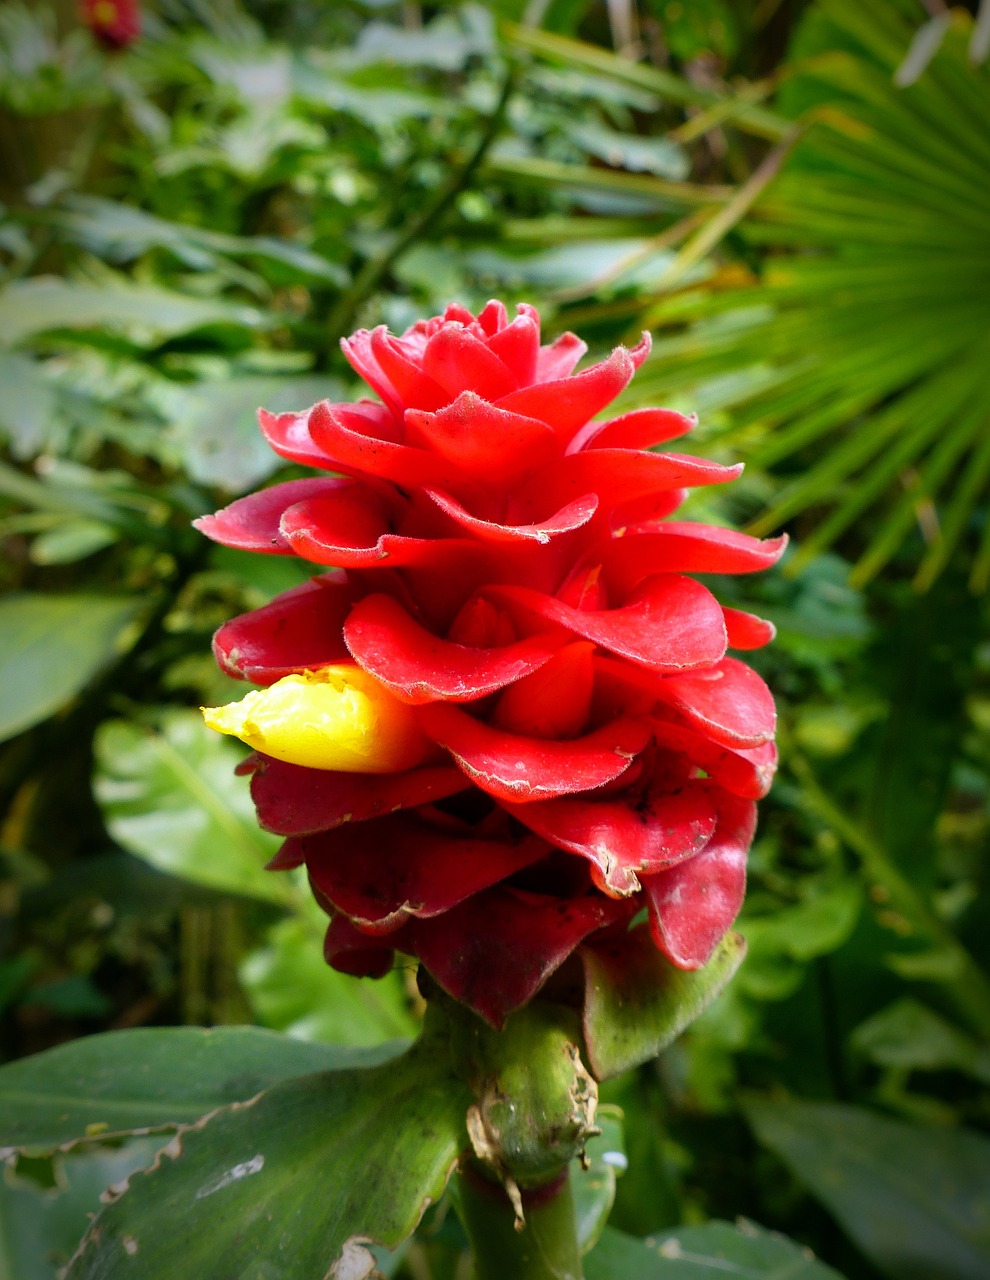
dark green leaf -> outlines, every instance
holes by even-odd
[[[669,1234],[639,1240],[607,1227],[600,1242],[585,1261],[586,1280],[679,1280],[842,1280],[838,1273],[816,1260],[811,1251],[780,1235],[744,1221],[735,1226],[722,1222],[711,1222],[702,1226],[681,1228]]]
[[[853,1034],[851,1045],[878,1065],[899,1070],[957,1070],[970,1075],[986,1084],[990,1084],[990,1050],[934,1012],[910,997],[904,997],[859,1025]]]
[[[749,1101],[746,1110],[758,1138],[787,1164],[797,1179],[834,1214],[865,1255],[891,1280],[983,1280],[990,1272],[990,1140],[965,1131],[926,1128],[884,1118],[857,1107],[773,1099]]]
[[[67,1280],[109,1280],[140,1276],[142,1280],[175,1280],[177,1226],[181,1224],[182,1271],[203,1280],[264,1276],[276,1280],[324,1276],[362,1280],[374,1270],[374,1261],[362,1244],[370,1240],[393,1249],[412,1232],[427,1206],[439,1198],[467,1140],[463,1119],[470,1100],[431,1047],[423,1046],[379,1069],[310,1075],[275,1086],[252,1103],[223,1109],[203,1124],[181,1132],[152,1169],[133,1178],[124,1194],[99,1215],[67,1273]]]
[[[185,1027],[127,1030],[83,1038],[0,1067],[0,1148],[50,1149],[89,1138],[105,1139],[135,1131],[176,1128],[234,1101],[246,1101],[277,1082],[315,1072],[379,1062],[396,1052],[396,1043],[365,1051],[308,1043],[257,1028],[231,1027],[209,1030]]]

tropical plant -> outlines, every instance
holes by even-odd
[[[871,579],[907,542],[920,562],[915,582],[928,587],[961,543],[968,548],[974,590],[990,584],[990,404],[987,282],[990,277],[990,148],[984,123],[990,116],[990,72],[978,29],[961,9],[915,31],[925,15],[920,4],[889,0],[865,7],[852,0],[820,0],[801,27],[782,81],[776,108],[803,131],[784,173],[763,193],[736,232],[750,269],[732,263],[701,284],[658,299],[646,309],[646,324],[664,331],[643,382],[649,397],[707,382],[706,406],[725,411],[729,425],[724,437],[756,466],[773,468],[785,483],[752,528],[765,533],[805,512],[797,563],[805,562],[854,528],[855,582]]]

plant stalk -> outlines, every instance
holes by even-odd
[[[473,1164],[468,1164],[458,1179],[456,1205],[471,1244],[475,1268],[473,1280],[555,1280],[583,1280],[574,1204],[569,1173],[565,1169],[560,1178],[547,1186],[523,1193],[524,1226],[518,1230],[516,1213],[504,1188],[490,1179]]]

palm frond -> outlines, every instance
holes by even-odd
[[[978,534],[990,495],[990,97],[990,70],[969,61],[972,18],[956,9],[940,46],[915,82],[899,88],[894,79],[924,12],[912,26],[902,2],[880,0],[866,12],[858,0],[818,0],[779,106],[807,127],[783,173],[756,204],[739,230],[764,260],[761,279],[716,292],[712,282],[657,299],[647,315],[662,337],[638,388],[646,398],[723,378],[730,439],[746,441],[753,460],[788,477],[773,504],[755,526],[764,532],[811,508],[828,512],[801,549],[804,557],[823,549],[854,525],[862,542],[854,576],[863,582],[880,569],[918,526],[926,542],[916,582],[929,586],[974,525]],[[990,535],[985,535],[971,565],[973,586],[984,590],[990,580]]]

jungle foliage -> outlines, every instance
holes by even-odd
[[[551,330],[579,329],[601,352],[650,328],[657,345],[626,400],[700,412],[693,450],[748,465],[745,478],[687,513],[793,538],[782,571],[713,587],[775,621],[779,639],[757,659],[780,704],[782,772],[762,814],[741,928],[750,950],[741,972],[697,1023],[655,1061],[608,1085],[605,1127],[581,1209],[588,1277],[795,1276],[808,1280],[979,1280],[990,1272],[990,883],[990,176],[990,4],[951,9],[910,0],[761,0],[421,4],[166,0],[144,7],[142,36],[124,52],[103,52],[63,3],[0,7],[0,729],[0,1052],[0,1106],[28,1126],[0,1190],[0,1276],[52,1280],[69,1259],[105,1187],[150,1164],[163,1139],[136,1131],[181,1123],[278,1081],[264,1115],[274,1134],[309,1105],[285,1064],[285,1034],[303,1042],[304,1071],[384,1061],[416,1032],[422,1005],[407,969],[374,983],[333,974],[321,961],[322,918],[299,882],[262,871],[277,842],[257,829],[233,745],[203,731],[196,706],[224,702],[233,687],[209,656],[215,626],[307,577],[307,566],[210,546],[189,521],[270,478],[294,478],[256,434],[255,409],[290,410],[356,389],[336,341],[358,325],[406,325],[456,299],[476,309],[492,296],[538,302]],[[18,1060],[45,1049],[69,1092],[82,1075],[90,1032],[119,1035],[119,1079],[142,1068],[146,1088],[97,1134],[84,1092],[58,1128],[39,1130],[53,1106]],[[404,1280],[459,1280],[463,1240],[443,1202],[381,1269]],[[185,1067],[214,1023],[220,1047],[191,1090]],[[336,1117],[306,1113],[318,1138],[332,1140]],[[439,1125],[449,1098],[416,1102]],[[151,1028],[185,1026],[182,1044]],[[381,1094],[354,1102],[371,1118]]]

